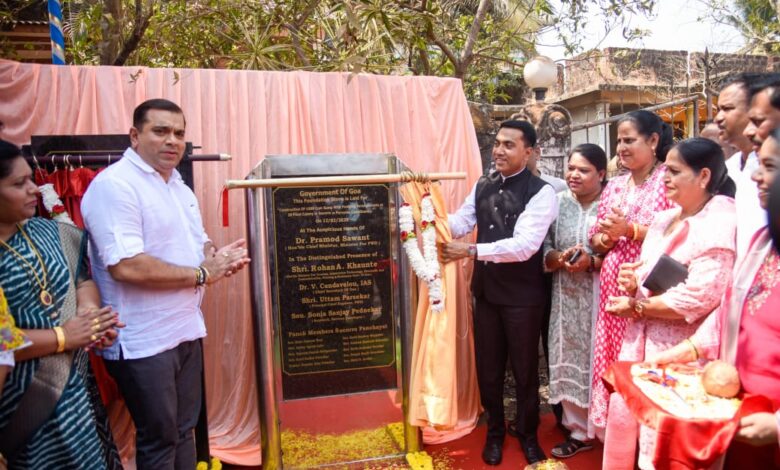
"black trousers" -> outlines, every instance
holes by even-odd
[[[193,470],[197,464],[193,430],[197,423],[201,407],[202,393],[201,385],[202,361],[201,340],[180,343],[176,348],[149,357],[136,359],[105,360],[107,370],[116,381],[122,393],[136,428],[136,463],[138,470]]]
[[[504,377],[506,362],[508,355],[516,384],[517,408],[516,426],[520,439],[535,436],[539,423],[539,406],[538,347],[544,311],[544,306],[525,307],[496,305],[481,297],[476,299],[476,306],[474,318],[474,330],[477,373],[482,405],[488,413],[488,440],[503,440],[506,431],[503,401]]]

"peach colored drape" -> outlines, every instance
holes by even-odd
[[[429,443],[443,442],[468,433],[475,427],[480,411],[479,397],[477,391],[473,338],[471,330],[471,296],[469,290],[459,286],[460,262],[440,265],[445,303],[444,311],[434,312],[430,309],[427,283],[418,281],[419,287],[415,323],[411,378],[409,419],[411,424],[424,428],[424,442]],[[412,207],[416,226],[420,228],[420,203],[425,193],[430,192],[436,215],[437,242],[442,244],[453,240],[447,221],[447,210],[438,183],[427,185],[419,183],[408,183],[401,188],[402,198]]]
[[[481,172],[478,145],[460,81],[446,78],[332,73],[279,72],[37,65],[0,60],[0,137],[18,144],[30,143],[30,135],[126,133],[130,127],[133,108],[145,99],[161,97],[174,101],[183,108],[187,122],[187,138],[207,153],[231,153],[233,161],[195,164],[195,192],[201,204],[206,231],[218,246],[246,235],[243,197],[234,191],[229,210],[231,227],[222,228],[218,200],[224,179],[242,178],[268,154],[363,152],[393,152],[415,171],[467,171],[468,180],[447,182],[442,185],[442,201],[451,212],[458,207]],[[211,288],[205,299],[203,309],[209,334],[205,342],[206,395],[208,404],[212,453],[224,461],[254,466],[260,462],[260,442],[248,277],[245,271]],[[468,291],[464,271],[458,270],[459,291]],[[468,377],[458,383],[474,383]]]

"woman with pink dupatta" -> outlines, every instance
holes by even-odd
[[[727,291],[719,314],[710,316],[694,334],[667,351],[651,358],[655,363],[688,362],[701,358],[712,359],[719,358],[736,366],[745,393],[765,396],[771,400],[774,413],[756,413],[744,417],[722,464],[727,469],[775,469],[780,468],[780,330],[780,256],[772,244],[769,230],[765,227],[754,235],[749,249],[738,264],[733,277],[733,283]],[[760,205],[767,209],[770,189],[780,166],[780,130],[775,130],[762,145],[759,154],[759,168],[752,177],[758,186]]]
[[[624,295],[611,297],[606,312],[628,320],[618,360],[642,363],[646,357],[670,348],[691,335],[718,306],[730,280],[735,258],[736,210],[733,198],[736,188],[728,175],[722,150],[716,142],[702,138],[693,138],[681,142],[671,149],[666,160],[667,170],[664,179],[667,197],[680,206],[657,214],[647,233],[639,262],[623,264],[618,279]],[[643,470],[653,469],[656,435],[654,430],[638,424],[620,394],[612,393],[610,400],[604,451],[604,469],[634,469],[637,435],[639,439],[639,468]],[[675,263],[687,276],[684,281],[670,282],[668,286],[647,288],[652,278],[668,279]]]

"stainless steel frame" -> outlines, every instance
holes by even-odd
[[[251,252],[251,301],[257,363],[257,379],[262,441],[263,468],[267,470],[284,468],[282,456],[279,405],[281,398],[281,343],[274,330],[277,320],[278,306],[272,292],[270,273],[275,259],[272,244],[267,243],[269,233],[274,233],[274,214],[270,202],[273,188],[247,190],[246,195],[248,240]],[[398,280],[393,292],[396,338],[396,369],[402,400],[406,453],[420,450],[419,429],[408,424],[409,388],[413,339],[414,311],[412,303],[411,272],[406,257],[402,255],[398,224],[397,210],[400,204],[398,185],[390,188],[390,218],[391,249]],[[408,169],[394,155],[380,154],[321,154],[301,156],[267,156],[246,178],[252,179],[308,175],[315,176],[397,173]]]

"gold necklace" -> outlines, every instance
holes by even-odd
[[[637,185],[635,181],[634,187],[638,187],[644,185],[644,184],[652,175],[658,165],[659,165],[660,161],[656,159],[655,160],[649,171],[644,177],[641,182]],[[630,181],[634,181],[632,176],[628,178]]]
[[[48,290],[48,276],[46,268],[41,256],[31,239],[27,235],[20,224],[16,224],[18,229],[29,245],[36,257],[42,269],[43,275],[43,281],[39,276],[34,266],[22,256],[19,252],[2,240],[0,240],[0,244],[26,265],[32,273],[41,291],[39,297],[42,304],[47,307],[53,305],[53,296]]]

